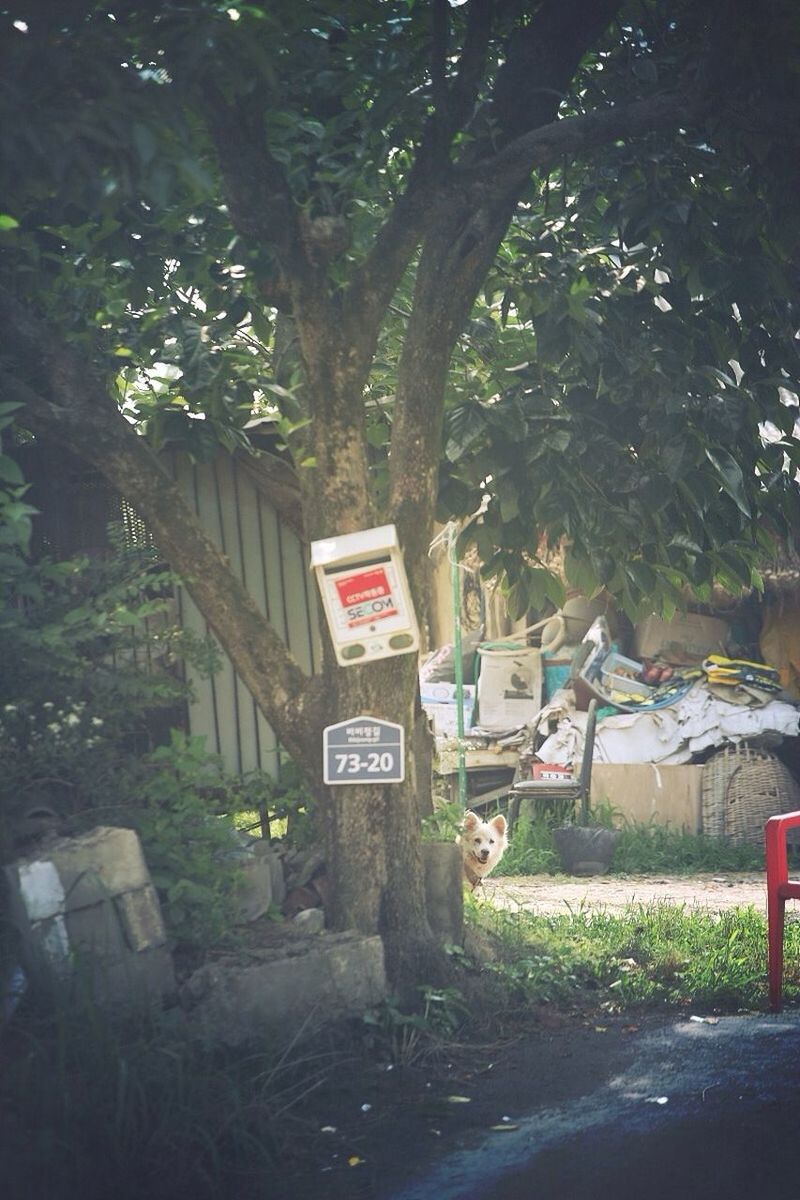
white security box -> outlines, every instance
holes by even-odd
[[[395,526],[386,526],[311,542],[311,566],[316,576],[338,662],[342,665],[354,665],[419,650],[419,633]]]

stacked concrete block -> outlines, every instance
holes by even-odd
[[[238,873],[237,889],[238,921],[244,923],[254,921],[268,912],[271,906],[280,907],[285,895],[285,887],[282,864],[278,855],[268,841],[239,832],[236,846],[231,856]]]
[[[65,982],[78,981],[87,987],[96,1003],[127,1008],[159,1000],[175,991],[173,966],[159,904],[136,833],[124,828],[98,827],[80,836],[55,840],[4,868],[13,918],[19,930],[26,967],[35,975],[43,971]]]
[[[458,945],[462,943],[464,934],[463,881],[462,851],[454,842],[429,842],[422,845],[425,894],[428,920],[432,930],[442,942]]]
[[[271,948],[249,950],[246,962],[234,957],[206,964],[191,975],[180,988],[180,1000],[194,1029],[212,1042],[234,1046],[268,1037],[281,1044],[299,1033],[310,1034],[328,1022],[344,1016],[359,1016],[386,998],[388,991],[381,938],[353,933],[321,933],[313,939],[296,935]]]

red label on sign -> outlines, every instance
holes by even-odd
[[[383,568],[378,568],[363,572],[335,581],[341,605],[346,608],[372,600],[391,595],[391,590]]]

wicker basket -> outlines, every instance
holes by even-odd
[[[800,787],[786,766],[774,755],[765,750],[743,744],[725,746],[704,764],[701,788],[703,833],[713,837],[727,838],[733,844],[763,845],[764,824],[770,816],[800,809]]]

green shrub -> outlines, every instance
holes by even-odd
[[[604,804],[592,809],[593,823],[622,829],[610,867],[611,874],[650,874],[761,870],[764,866],[763,849],[748,845],[734,845],[724,839],[695,834],[651,822],[644,824],[623,820],[611,806]],[[538,812],[534,819],[520,817],[507,851],[494,875],[531,874],[556,874],[562,869],[552,836],[552,829],[563,822],[562,814],[554,810]]]
[[[488,910],[486,906],[467,906],[468,919],[492,930],[503,950],[501,963],[489,967],[528,1002],[602,1007],[613,1013],[637,1006],[691,1008],[704,1012],[761,1009],[766,1005],[766,923],[764,915],[749,906],[718,914],[665,904],[631,906],[621,914],[583,909],[556,915]],[[800,922],[787,923],[785,995],[789,1004],[800,996]]]
[[[31,831],[24,817],[37,807],[52,810],[61,828],[74,833],[99,822],[133,825],[142,838],[145,855],[161,897],[171,938],[178,945],[195,946],[218,940],[231,928],[237,880],[233,815],[238,807],[258,805],[273,785],[257,772],[245,780],[226,776],[221,760],[205,751],[202,741],[168,728],[183,716],[189,693],[178,666],[185,660],[202,673],[215,669],[215,651],[176,626],[173,620],[174,575],[162,569],[151,546],[127,546],[120,531],[110,531],[114,551],[105,561],[30,562],[17,550],[0,554],[0,761],[0,859],[10,857]]]
[[[176,627],[171,612],[175,576],[161,569],[150,547],[126,547],[117,533],[114,553],[105,561],[30,562],[19,553],[0,554],[0,759],[4,765],[0,778],[0,853],[8,851],[16,823],[33,807],[47,805],[62,819],[109,806],[110,798],[124,803],[119,781],[126,765],[155,746],[154,719],[174,716],[189,694],[178,670],[178,659],[189,657],[198,668],[212,666],[207,648]]]
[[[226,809],[227,779],[221,759],[206,752],[203,739],[186,736],[173,729],[169,745],[159,747],[145,757],[126,789],[137,799],[126,815],[126,821],[138,831],[154,884],[160,893],[166,925],[175,945],[197,948],[217,942],[232,929],[237,912],[236,895],[240,877],[236,860],[236,834],[232,811],[214,812],[209,796]]]

